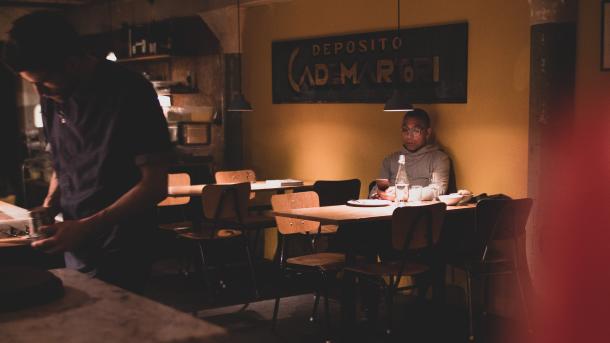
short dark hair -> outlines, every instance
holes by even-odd
[[[419,108],[415,108],[414,110],[406,112],[403,118],[403,126],[408,117],[409,118],[413,118],[421,121],[424,125],[426,129],[431,127],[431,122],[430,118],[428,114],[425,110]]]
[[[8,33],[9,39],[5,45],[2,54],[2,61],[16,72],[27,70],[42,71],[56,70],[60,69],[69,57],[82,55],[83,51],[78,33],[65,17],[56,12],[46,11],[37,11],[21,17],[14,21],[11,29]]]

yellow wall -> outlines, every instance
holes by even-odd
[[[295,0],[274,5],[248,8],[244,36],[244,93],[256,110],[244,115],[244,134],[246,165],[253,168],[261,178],[335,179],[356,177],[361,179],[364,189],[370,180],[376,178],[381,159],[400,147],[400,113],[384,113],[382,104],[272,104],[271,83],[271,41],[392,29],[396,22],[396,0]],[[529,9],[527,1],[485,0],[429,0],[425,1],[403,0],[401,4],[401,27],[413,27],[469,21],[468,76],[468,104],[419,105],[431,113],[439,142],[446,147],[455,162],[458,188],[467,188],[474,192],[505,193],[514,196],[524,196],[527,188],[528,100],[529,85]]]

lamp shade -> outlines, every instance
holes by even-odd
[[[236,112],[248,112],[253,110],[249,102],[248,103],[241,92],[234,96],[227,109],[227,111]]]
[[[407,97],[398,90],[394,90],[392,95],[389,100],[385,104],[384,111],[398,111],[402,112],[407,111],[413,111],[413,105],[409,102]]]

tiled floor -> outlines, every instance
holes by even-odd
[[[323,327],[317,322],[310,322],[309,318],[313,307],[312,281],[305,277],[295,277],[287,281],[288,297],[281,300],[277,332],[271,332],[271,320],[273,309],[273,299],[276,289],[274,268],[268,263],[257,263],[257,271],[261,299],[252,302],[250,283],[245,269],[238,267],[229,268],[219,275],[226,283],[226,289],[219,288],[214,303],[210,301],[203,282],[197,274],[187,278],[178,273],[178,265],[172,260],[164,260],[156,263],[149,287],[145,296],[224,327],[231,333],[233,342],[324,342]],[[416,304],[407,296],[399,296],[395,309],[394,332],[389,336],[384,333],[384,316],[374,325],[364,322],[345,330],[338,326],[339,306],[337,300],[331,299],[331,316],[333,324],[333,342],[467,342],[467,329],[466,313],[463,305],[463,292],[458,287],[448,287],[448,305],[438,308],[428,303]],[[514,332],[514,324],[507,320],[489,316],[479,322],[477,342],[510,342],[505,333]],[[379,311],[382,316],[385,312],[383,306]],[[321,305],[319,315],[323,316]],[[242,304],[251,301],[246,307]],[[338,291],[336,286],[334,293]]]
[[[318,323],[309,321],[313,304],[313,280],[305,276],[291,278],[285,284],[287,297],[281,300],[277,332],[271,333],[271,318],[273,310],[273,299],[277,289],[277,269],[268,262],[256,263],[258,282],[261,298],[254,300],[252,296],[251,285],[246,268],[234,266],[213,274],[226,282],[226,288],[216,287],[218,291],[214,301],[210,301],[200,274],[195,273],[189,277],[182,275],[176,259],[165,256],[155,263],[148,287],[144,295],[154,300],[224,327],[230,332],[232,342],[322,342],[324,330]],[[394,331],[390,337],[384,334],[384,307],[379,308],[381,317],[375,326],[361,321],[354,327],[347,329],[339,327],[339,304],[335,299],[340,287],[334,287],[330,304],[334,342],[467,342],[467,317],[464,305],[464,293],[460,287],[450,286],[447,293],[447,305],[439,308],[427,303],[415,304],[406,296],[399,297],[395,308]],[[515,324],[508,320],[492,316],[483,318],[479,316],[476,342],[520,342],[506,335],[516,333]],[[51,268],[61,267],[56,259],[49,260],[48,256],[44,259],[29,255],[3,255],[3,261],[22,261]],[[223,248],[224,253],[233,254],[232,250]],[[237,251],[234,256],[241,257]],[[248,303],[247,308],[242,305]]]

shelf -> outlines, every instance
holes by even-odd
[[[199,89],[195,88],[191,89],[176,89],[172,90],[162,89],[157,90],[157,94],[160,95],[165,95],[184,94],[197,94],[199,93]]]
[[[146,55],[128,58],[116,60],[119,63],[139,62],[142,61],[157,61],[166,60],[171,58],[171,55],[165,54],[161,55]]]

